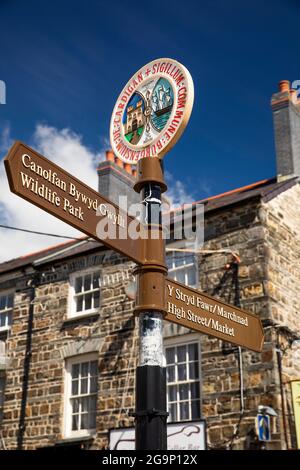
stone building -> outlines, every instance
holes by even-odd
[[[171,421],[195,421],[204,417],[207,425],[208,448],[246,449],[259,447],[256,437],[255,420],[259,406],[270,406],[278,415],[271,418],[272,438],[266,445],[267,449],[296,448],[294,419],[291,401],[289,380],[300,378],[299,316],[300,298],[299,287],[300,220],[299,197],[300,147],[299,142],[300,106],[287,82],[281,82],[279,92],[272,96],[278,176],[204,200],[205,216],[205,241],[202,252],[195,255],[168,249],[169,276],[237,305],[259,316],[264,324],[265,341],[262,353],[240,350],[229,343],[190,331],[172,323],[165,324],[164,332],[168,381],[168,405]],[[137,321],[133,315],[133,301],[128,295],[134,264],[95,241],[85,237],[0,264],[0,365],[1,409],[0,446],[5,449],[33,449],[71,445],[82,448],[102,449],[109,447],[109,430],[134,425],[129,413],[134,410],[135,369],[138,359]],[[119,194],[131,191],[134,175],[108,152],[106,161],[98,165],[99,190],[117,202]],[[184,241],[175,245],[184,247]]]

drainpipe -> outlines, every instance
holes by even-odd
[[[278,369],[280,388],[281,399],[282,415],[282,420],[284,435],[286,447],[287,451],[289,449],[288,436],[287,432],[286,419],[285,399],[284,394],[283,380],[282,373],[282,356],[283,354],[280,347],[279,338],[279,332],[277,329],[276,336],[276,349],[275,347],[276,352]]]
[[[245,409],[244,408],[244,382],[243,365],[242,350],[240,346],[238,348],[238,362],[239,376],[240,398],[240,415],[238,423],[236,426],[236,429],[232,437],[230,444],[229,449],[232,450],[234,441],[239,435],[239,430],[241,422],[243,418]],[[240,260],[238,259],[231,264],[233,271],[233,285],[235,294],[234,299],[234,305],[237,307],[241,307],[240,298],[239,273],[239,264]]]
[[[17,439],[17,450],[23,450],[23,443],[26,426],[25,422],[26,416],[26,410],[28,394],[29,375],[31,359],[32,351],[31,353],[32,339],[33,319],[34,307],[35,291],[38,284],[39,278],[39,273],[34,273],[33,278],[28,281],[29,292],[28,290],[29,298],[28,327],[27,331],[24,363],[23,370],[22,390],[21,405],[19,423]]]

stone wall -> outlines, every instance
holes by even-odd
[[[262,354],[242,350],[242,356],[244,380],[244,412],[241,417],[239,361],[238,349],[233,345],[202,335],[203,415],[208,419],[208,437],[211,448],[245,448],[255,426],[255,418],[259,404],[267,404],[276,408],[272,393],[275,385],[274,372],[274,356],[270,334],[267,333]],[[206,215],[205,250],[231,250],[240,256],[238,292],[234,283],[234,265],[226,268],[234,259],[231,254],[221,253],[199,255],[200,289],[233,304],[237,300],[234,295],[237,293],[242,308],[257,315],[266,320],[269,316],[268,300],[266,290],[266,253],[265,232],[260,217],[260,201],[251,201],[233,208]],[[273,445],[278,445],[278,434],[273,434]],[[238,427],[238,438],[233,438]]]
[[[59,281],[45,284],[36,288],[33,319],[25,419],[26,428],[24,433],[23,448],[30,449],[51,445],[63,439],[64,372],[65,366],[65,358],[69,355],[95,351],[99,353],[98,413],[97,424],[97,435],[92,447],[103,448],[108,445],[108,429],[132,423],[132,418],[128,418],[128,410],[133,411],[134,401],[134,372],[136,364],[137,332],[135,328],[135,319],[132,314],[133,304],[124,293],[124,283],[122,278],[111,287],[104,286],[101,291],[101,306],[98,314],[82,319],[71,320],[67,318],[69,288],[68,275],[80,266],[90,266],[96,257],[85,257],[56,267],[59,277],[66,278]],[[22,387],[24,371],[24,363],[28,330],[29,299],[27,293],[19,292],[15,297],[14,320],[10,335],[7,341],[7,347],[10,364],[7,375],[2,434],[6,448],[13,449],[17,447],[22,395]],[[101,268],[103,276],[130,269],[132,265],[114,255],[106,257],[101,256]]]
[[[293,342],[293,333],[300,338],[300,292],[299,288],[300,282],[300,267],[299,263],[300,249],[300,223],[299,210],[300,190],[299,183],[285,192],[262,204],[261,216],[264,226],[267,251],[267,291],[269,302],[270,316],[276,325],[284,328],[274,328],[274,342],[278,342],[283,352],[282,358],[283,368],[283,384],[286,403],[286,415],[285,419],[288,435],[288,441],[289,447],[295,447],[295,433],[290,392],[290,380],[300,379],[300,344]],[[278,383],[277,392],[277,399],[281,407],[281,399]],[[282,446],[285,447],[285,441],[282,435]],[[276,363],[276,373],[278,378],[278,368]],[[280,418],[282,424],[282,414]]]
[[[238,349],[229,343],[201,335],[202,361],[202,412],[207,421],[209,447],[214,448],[247,448],[254,439],[255,418],[258,405],[268,405],[279,412],[279,419],[272,418],[272,441],[266,448],[285,448],[281,407],[280,385],[276,353],[277,331],[275,322],[293,331],[299,329],[299,301],[298,286],[300,273],[298,265],[300,222],[298,214],[299,187],[295,186],[269,201],[252,200],[224,209],[205,214],[205,250],[227,250],[227,253],[198,254],[199,289],[231,303],[236,302],[235,293],[239,293],[241,307],[259,316],[265,323],[265,342],[262,354],[242,350],[244,381],[244,412],[241,417]],[[70,274],[97,265],[104,276],[130,270],[133,265],[116,254],[99,249],[90,254],[40,268],[43,273],[41,284],[36,288],[25,416],[24,448],[31,449],[54,444],[63,439],[64,367],[66,358],[79,352],[99,351],[99,365],[97,435],[91,447],[100,449],[108,446],[108,429],[133,425],[133,419],[128,417],[128,411],[134,411],[134,376],[138,358],[137,322],[133,315],[133,302],[128,299],[124,290],[127,281],[115,276],[113,285],[103,285],[101,289],[101,305],[98,314],[70,321],[67,316]],[[29,294],[22,277],[8,280],[0,279],[0,287],[16,284],[20,287],[15,299],[14,322],[7,343],[10,366],[7,371],[7,376],[2,435],[7,449],[17,448],[21,405],[26,346],[28,339]],[[281,331],[279,339],[286,351],[283,357],[283,378],[287,400],[287,423],[289,438],[292,444],[294,434],[288,380],[300,377],[300,358],[295,346],[291,349],[285,334]],[[164,330],[165,338],[189,333],[188,329],[166,322]],[[234,260],[230,250],[240,255],[238,292],[233,283],[233,265],[224,268]]]

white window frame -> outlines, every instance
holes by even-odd
[[[202,381],[201,372],[201,348],[200,335],[196,333],[191,334],[181,335],[176,337],[166,338],[164,340],[164,353],[166,358],[166,349],[171,347],[175,347],[192,344],[198,344],[198,366],[199,370],[198,371],[199,379],[194,381],[199,383],[199,398],[200,416],[197,418],[192,418],[188,420],[180,420],[182,421],[177,420],[176,422],[190,421],[194,421],[198,419],[201,419],[202,415],[202,398],[201,385]],[[168,408],[168,381],[166,385],[167,389],[166,391],[167,395],[167,410]],[[177,385],[181,382],[172,382],[173,385]],[[177,396],[176,402],[178,407],[179,400]],[[193,381],[186,381],[186,383],[190,383]],[[179,418],[178,409],[177,409],[177,415]],[[191,416],[191,408],[189,413]],[[191,403],[189,396],[189,403]],[[167,421],[170,423],[172,421]]]
[[[97,352],[94,353],[84,354],[67,358],[65,360],[65,375],[64,380],[65,388],[64,399],[64,425],[63,434],[65,438],[80,437],[91,436],[96,434],[96,428],[92,429],[87,429],[72,431],[72,407],[71,402],[72,394],[71,396],[72,388],[72,365],[81,363],[86,362],[98,360],[99,356]],[[97,398],[98,396],[98,388],[97,390]],[[99,370],[98,372],[98,379],[99,377]]]
[[[197,264],[197,254],[192,252],[175,252],[177,251],[172,252],[171,248],[180,249],[188,249],[190,246],[187,241],[183,241],[181,240],[179,241],[166,246],[171,250],[166,251],[166,255],[167,257],[177,253],[179,257],[180,255],[193,256],[193,263],[176,267],[169,269],[169,273],[172,274],[172,273],[176,273],[176,270],[181,271],[192,266],[194,267],[195,273],[195,284],[191,285],[186,282],[187,273],[185,273],[185,282],[182,284],[195,288],[197,288],[199,283],[199,272]],[[175,276],[173,280],[177,280]],[[173,279],[173,275],[171,278]]]
[[[1,291],[0,293],[0,297],[5,296],[12,295],[13,297],[13,304],[11,308],[9,309],[0,310],[0,316],[8,312],[11,312],[11,316],[13,316],[14,304],[14,300],[15,292],[11,290],[6,290],[8,291]],[[10,326],[9,324],[8,324],[4,326],[0,326],[0,332],[7,331],[11,329],[11,327],[13,319],[12,318]]]
[[[98,268],[92,268],[87,270],[82,271],[78,271],[70,275],[69,303],[68,313],[68,317],[71,318],[81,317],[86,315],[90,315],[96,312],[100,309],[101,301],[100,281],[99,284],[99,307],[93,308],[86,310],[78,312],[76,310],[76,296],[95,292],[97,289],[83,292],[85,293],[79,294],[75,294],[75,284],[76,278],[81,277],[98,272],[101,277],[101,270]]]

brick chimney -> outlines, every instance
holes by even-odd
[[[277,169],[277,176],[280,181],[290,176],[300,176],[300,100],[298,100],[296,90],[291,89],[289,81],[284,80],[279,83],[279,92],[272,95],[271,103],[273,114],[275,141]]]
[[[133,189],[136,173],[135,167],[129,164],[123,163],[119,158],[115,156],[112,150],[106,150],[106,160],[100,163],[97,170],[98,176],[98,191],[103,195],[115,203],[119,205],[119,196],[127,196],[128,205],[139,201],[139,196]]]

